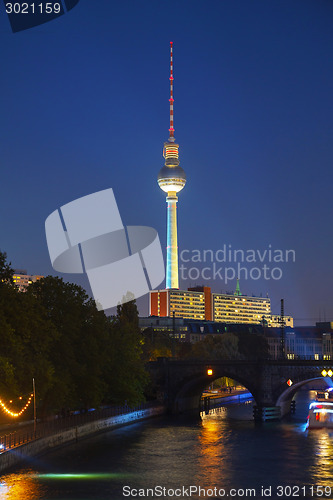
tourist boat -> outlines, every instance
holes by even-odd
[[[309,414],[307,420],[307,429],[318,428],[333,428],[333,388],[330,388],[324,391],[318,391],[316,394],[316,400],[312,402],[309,407]]]

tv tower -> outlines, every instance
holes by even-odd
[[[186,181],[186,175],[183,169],[179,165],[179,158],[178,151],[179,145],[175,142],[173,120],[173,105],[174,101],[173,96],[173,42],[170,42],[170,120],[169,137],[168,141],[164,143],[163,154],[165,160],[165,164],[161,169],[158,175],[158,183],[160,188],[167,193],[167,253],[166,276],[166,289],[179,289],[178,274],[178,255],[177,232],[177,202],[178,200],[177,193],[181,191],[185,185]]]

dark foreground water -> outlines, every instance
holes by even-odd
[[[253,411],[251,403],[231,407],[204,417],[201,423],[175,419],[160,418],[122,428],[108,433],[101,434],[42,456],[16,471],[2,476],[0,480],[0,498],[6,500],[108,500],[132,498],[272,498],[333,498],[333,431],[318,430],[306,432],[305,427],[309,393],[299,393],[297,400],[297,413],[291,421],[258,425],[248,419]]]

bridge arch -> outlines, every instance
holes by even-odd
[[[279,396],[276,402],[276,406],[281,406],[281,415],[283,416],[287,414],[290,410],[291,401],[300,388],[309,383],[313,381],[321,380],[325,382],[328,387],[330,383],[323,377],[313,377],[300,381],[283,390]]]
[[[203,390],[214,381],[222,377],[228,377],[242,384],[252,395],[255,401],[257,396],[257,387],[245,376],[239,375],[239,373],[227,368],[222,368],[217,370],[214,368],[212,377],[206,374],[208,373],[197,373],[178,381],[178,385],[175,391],[174,391],[171,410],[174,414],[184,413],[190,411],[192,413],[199,414],[200,410],[200,402]]]
[[[328,360],[305,360],[299,359],[289,360],[285,359],[277,360],[211,360],[201,359],[181,360],[161,358],[156,362],[150,362],[150,370],[165,399],[169,413],[176,413],[193,412],[199,415],[200,397],[203,390],[213,380],[225,376],[238,381],[246,387],[251,393],[259,410],[278,406],[283,406],[281,414],[285,415],[292,398],[299,388],[312,380],[323,379],[321,373],[323,369],[333,368]],[[212,377],[207,374],[207,368],[213,369]],[[287,384],[289,379],[293,380],[293,385],[287,388]]]

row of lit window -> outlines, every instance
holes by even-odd
[[[251,302],[264,303],[262,304],[270,303],[270,300],[263,300],[259,298],[251,298],[243,299],[245,298],[239,299],[235,297],[226,297],[222,296],[222,297],[217,295],[213,295],[213,299],[216,301],[226,301],[230,302],[231,301],[235,302],[236,301]]]
[[[186,319],[193,319],[197,318],[200,319],[204,319],[204,316],[202,315],[192,315],[194,314],[189,315],[185,313],[178,317],[182,317]],[[178,316],[176,311],[175,314],[177,316]]]
[[[251,317],[263,319],[264,314],[254,314],[248,311],[240,311],[237,310],[233,311],[214,311],[214,315],[217,316],[221,317],[229,315],[233,315],[239,317]]]
[[[269,310],[271,309],[262,307],[263,308],[255,307],[249,307],[241,305],[240,309],[243,310],[249,310],[253,311],[253,309],[257,309],[256,310],[269,312]],[[235,306],[227,305],[223,306],[220,305],[215,307],[216,310],[222,310],[231,308]],[[238,306],[236,306],[236,307],[240,307]]]
[[[205,308],[204,304],[197,304],[183,303],[177,304],[179,303],[174,303],[170,305],[170,308],[175,308],[173,307],[187,309],[204,310]]]
[[[270,310],[270,307],[260,305],[250,304],[246,304],[241,303],[237,304],[214,304],[214,307],[217,308],[234,308],[232,307],[243,309],[247,309],[256,310],[254,309],[263,310]]]
[[[184,293],[172,292],[174,293],[170,294],[170,298],[173,297],[181,297],[179,298],[187,297],[191,298],[191,297],[195,298],[200,297],[198,298],[203,298],[203,296],[201,293],[200,295],[196,294],[188,293],[189,294]]]
[[[270,305],[268,304],[256,303],[245,302],[247,303],[242,303],[236,304],[233,300],[232,304],[241,307],[253,307],[265,309],[266,307],[266,309],[270,308]],[[230,303],[226,303],[221,301],[215,301],[214,304],[214,306],[221,307],[228,307],[231,305],[231,301]]]
[[[202,304],[204,302],[203,299],[194,298],[172,298],[170,301],[170,303],[186,303],[193,302],[198,304]]]

